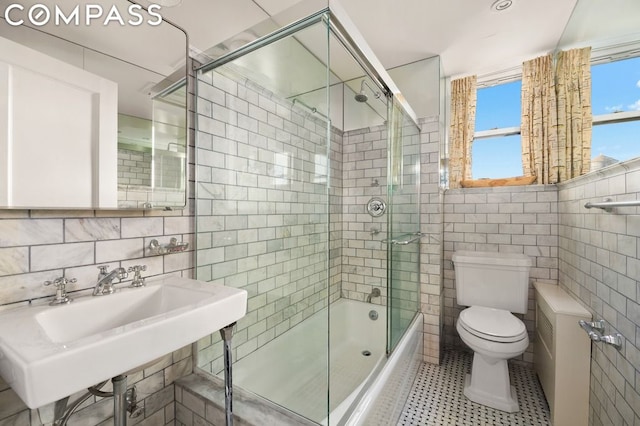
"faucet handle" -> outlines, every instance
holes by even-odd
[[[109,265],[100,265],[102,266],[98,266],[99,272],[101,274],[108,274]]]
[[[136,265],[128,268],[127,272],[135,272],[146,271],[147,267],[146,265]]]
[[[66,284],[78,282],[76,278],[68,279],[64,277],[60,277],[55,279],[54,281],[45,281],[44,284],[46,286],[53,285],[57,286],[56,293],[53,300],[48,304],[53,305],[67,304],[73,300],[68,296],[66,292]]]
[[[127,272],[133,272],[135,273],[131,284],[130,287],[141,287],[145,285],[145,278],[141,276],[141,271],[146,271],[148,266],[144,265],[136,265],[128,268]]]
[[[54,285],[57,287],[61,287],[63,288],[63,290],[66,285],[66,284],[78,282],[76,278],[68,279],[64,277],[59,277],[61,278],[57,278],[53,281],[45,281],[44,284],[45,286]]]

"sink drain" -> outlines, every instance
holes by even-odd
[[[363,356],[370,356],[371,354],[372,353],[368,350],[363,350],[362,353]]]

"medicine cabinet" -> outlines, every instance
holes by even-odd
[[[86,26],[82,15],[78,23],[50,22],[37,26],[29,22],[28,11],[32,2],[23,2],[23,9],[12,10],[11,19],[22,20],[20,26],[0,17],[0,208],[39,209],[117,209],[182,208],[186,205],[187,145],[187,67],[188,41],[185,31],[160,18],[157,9],[151,13],[125,0],[114,0],[102,12],[106,15],[116,8],[125,22],[97,20]],[[76,0],[37,1],[37,6],[71,16],[78,4]],[[132,18],[138,15],[144,17],[138,22]]]

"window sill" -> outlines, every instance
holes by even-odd
[[[536,180],[536,176],[519,176],[515,177],[496,179],[489,179],[463,180],[461,182],[461,187],[464,188],[497,187],[502,186],[511,186],[528,185],[533,184]]]

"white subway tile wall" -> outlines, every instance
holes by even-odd
[[[420,303],[424,325],[423,329],[424,335],[423,357],[425,362],[439,364],[442,352],[443,340],[441,336],[444,295],[442,287],[442,255],[443,225],[442,206],[443,194],[440,187],[440,155],[442,142],[440,136],[440,122],[438,116],[422,119],[418,122],[421,128],[421,193],[420,214],[421,232],[426,235],[421,239],[420,250]]]
[[[143,185],[147,186],[151,185],[151,170],[152,156],[150,152],[140,152],[122,148],[118,148],[118,183],[121,185]]]
[[[367,213],[367,204],[371,198],[376,197],[387,201],[387,147],[388,139],[386,125],[368,128],[345,132],[343,151],[343,215],[342,268],[341,283],[342,297],[354,300],[365,301],[374,288],[380,289],[381,297],[371,298],[373,304],[387,305],[387,257],[386,244],[381,241],[387,238],[387,214],[375,218]]]
[[[444,194],[444,338],[447,346],[465,346],[459,338],[455,329],[455,322],[460,312],[464,308],[456,303],[455,286],[455,278],[451,260],[452,254],[457,250],[471,250],[526,254],[532,258],[533,264],[530,274],[530,281],[557,283],[558,277],[558,225],[557,202],[558,193],[556,185],[533,185],[525,186],[482,188],[470,188],[447,190]],[[528,313],[520,316],[524,321],[530,336],[531,343],[519,360],[529,363],[533,363],[533,334],[535,317],[534,290],[530,284]]]
[[[605,333],[620,333],[623,337],[622,350],[600,343],[592,343],[590,401],[590,425],[640,425],[640,207],[615,208],[611,213],[598,209],[585,209],[585,202],[599,202],[608,197],[615,201],[640,200],[640,159],[622,163],[559,185],[559,255],[560,285],[580,301],[593,315],[593,319],[602,319],[606,321]]]

